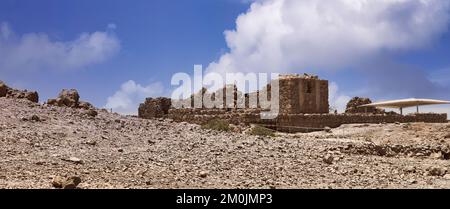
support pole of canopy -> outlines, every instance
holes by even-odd
[[[419,106],[417,106],[417,113],[419,113]]]
[[[404,108],[400,107],[400,114],[403,115],[403,109]]]

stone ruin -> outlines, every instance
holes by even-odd
[[[20,90],[11,88],[7,86],[4,82],[0,81],[0,97],[12,98],[21,99],[25,99],[35,103],[38,103],[39,101],[39,97],[37,92],[36,91]]]
[[[171,99],[167,98],[159,97],[161,98],[147,98],[143,104],[140,104],[138,111],[138,116],[141,118],[148,118],[146,119],[153,118],[160,118],[165,116],[168,115],[169,110],[171,107]]]
[[[328,92],[328,81],[324,80],[320,80],[317,76],[312,76],[305,74],[303,75],[283,75],[279,77],[280,97],[280,113],[285,114],[329,113]],[[270,102],[271,94],[271,86],[269,83],[265,88],[267,91],[267,100],[260,100],[260,92],[258,91],[245,94],[238,90],[236,85],[228,85],[214,92],[208,92],[206,88],[201,89],[198,93],[192,95],[185,101],[180,101],[190,105],[187,109],[206,110],[205,106],[199,107],[194,107],[194,101],[196,97],[200,102],[205,97],[210,97],[213,101],[217,94],[223,95],[223,100],[226,106],[220,105],[217,109],[226,109],[229,111],[261,111],[262,107],[270,107],[270,104],[260,104],[261,101]],[[169,116],[169,111],[177,111],[171,108],[172,103],[171,99],[162,97],[158,98],[147,98],[144,103],[140,104],[138,111],[138,117],[147,119],[165,117]],[[249,101],[252,96],[258,97],[256,107],[252,107]],[[232,93],[231,101],[227,101],[226,94],[228,92]],[[245,101],[245,107],[239,107],[239,106],[244,99]]]
[[[259,91],[255,92],[244,94],[237,89],[235,85],[229,85],[224,88],[214,92],[209,92],[205,89],[191,96],[185,103],[190,104],[189,107],[179,109],[173,108],[174,101],[168,98],[148,98],[144,103],[139,106],[139,117],[144,119],[161,118],[170,118],[177,122],[188,122],[192,123],[203,124],[214,119],[221,119],[233,124],[257,124],[280,131],[291,132],[306,132],[338,127],[343,124],[362,123],[384,123],[407,122],[419,122],[442,123],[447,122],[447,114],[423,114],[403,116],[396,114],[389,114],[377,108],[363,108],[358,106],[371,103],[370,99],[357,97],[352,99],[347,106],[346,114],[330,114],[328,97],[329,91],[327,80],[322,80],[315,76],[305,74],[303,75],[284,75],[279,77],[279,114],[276,119],[266,120],[261,119],[260,114],[264,109],[265,105],[258,102],[255,108],[249,105],[249,97],[256,95],[260,99]],[[195,98],[201,99],[205,97],[215,98],[216,93],[225,95],[225,92],[232,92],[231,101],[227,101],[224,95],[224,100],[227,105],[220,108],[194,107],[193,100]],[[265,87],[268,91],[268,99],[271,97],[270,92],[271,85],[270,84]],[[238,105],[243,100],[245,100],[245,107],[239,107]]]

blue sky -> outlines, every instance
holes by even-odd
[[[1,0],[0,5],[0,21],[3,37],[0,42],[0,79],[12,86],[36,90],[40,93],[41,101],[55,97],[62,88],[78,88],[83,100],[89,101],[99,107],[112,106],[122,112],[130,113],[145,96],[167,95],[171,88],[170,79],[175,72],[192,72],[194,64],[202,64],[207,71],[237,71],[250,72],[313,73],[331,81],[332,104],[341,108],[347,99],[354,96],[370,97],[376,100],[416,97],[425,97],[450,100],[450,70],[449,5],[446,0],[431,0],[431,5],[421,5],[418,0],[409,0],[404,3],[376,3],[356,8],[342,0],[331,3],[326,1],[260,0],[251,1],[233,0],[135,0],[131,1],[119,0],[20,0]],[[369,12],[363,12],[364,8],[380,8]],[[381,23],[385,23],[380,30],[374,29]],[[447,111],[448,107],[439,107],[439,111]],[[361,15],[361,17],[347,18],[351,15]],[[420,22],[413,22],[417,17],[422,18]]]

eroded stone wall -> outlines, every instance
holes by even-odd
[[[321,80],[314,76],[310,76],[306,75],[302,76],[282,76],[279,81],[280,81],[280,112],[287,114],[314,113],[329,113],[328,90],[328,81],[324,80]]]
[[[329,114],[328,89],[328,81],[324,80],[320,80],[317,76],[306,75],[288,75],[280,76],[279,81],[280,92],[279,93],[279,101],[280,113],[276,119],[270,120],[261,120],[260,111],[267,111],[261,109],[262,105],[258,102],[257,107],[250,107],[248,99],[252,96],[261,97],[260,92],[255,92],[248,94],[244,94],[238,91],[236,86],[232,85],[218,91],[210,93],[204,89],[196,94],[192,95],[190,99],[196,98],[200,100],[205,97],[215,98],[215,96],[222,97],[226,100],[224,93],[226,89],[230,90],[232,100],[226,108],[206,108],[201,106],[196,108],[187,108],[179,109],[171,108],[171,100],[167,98],[147,99],[139,108],[139,117],[144,118],[150,118],[167,117],[179,122],[185,122],[203,124],[214,119],[221,119],[233,124],[259,124],[282,131],[307,131],[321,129],[327,127],[333,128],[338,127],[343,124],[362,123],[426,122],[431,123],[443,123],[447,122],[447,114],[427,114],[409,115],[405,116],[392,114],[375,114],[383,112],[373,112],[370,114]],[[235,105],[245,98],[245,107],[241,108]],[[266,86],[268,93],[268,100],[271,96],[270,91],[274,83]]]
[[[359,124],[370,123],[374,124],[383,123],[394,123],[398,122],[402,123],[415,122],[438,123],[447,123],[447,114],[417,114],[402,116],[403,115],[371,114],[280,114],[275,120],[262,120],[260,116],[261,110],[234,110],[230,111],[218,109],[214,110],[186,109],[170,109],[168,117],[178,122],[186,122],[202,124],[214,119],[219,119],[227,121],[232,124],[260,124],[280,131],[291,132],[305,132],[323,129],[326,127],[335,128],[345,124]]]

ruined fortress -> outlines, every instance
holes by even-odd
[[[147,98],[146,101],[139,106],[138,117],[147,119],[156,118],[170,118],[178,122],[185,122],[203,124],[214,119],[224,120],[233,124],[256,124],[280,131],[291,132],[306,132],[318,130],[322,130],[328,127],[333,128],[338,127],[343,124],[364,123],[426,122],[431,123],[443,123],[447,122],[447,114],[413,114],[404,116],[399,114],[389,114],[371,109],[370,111],[340,114],[330,113],[328,100],[329,96],[328,81],[319,79],[318,77],[305,74],[303,75],[284,75],[279,78],[279,115],[274,119],[265,120],[260,118],[260,113],[268,109],[260,107],[265,106],[258,102],[256,107],[249,106],[249,99],[256,94],[256,98],[260,101],[260,91],[244,94],[239,91],[236,86],[231,85],[210,94],[206,89],[202,89],[199,93],[192,95],[189,99],[192,103],[192,107],[177,109],[172,107],[172,102],[170,98]],[[195,108],[193,104],[194,97],[210,97],[214,98],[216,94],[229,91],[231,90],[233,94],[230,101],[225,101],[226,106],[219,108],[204,108],[206,107]],[[270,96],[271,83],[265,87],[268,91],[266,100],[270,101],[271,95]],[[245,107],[240,107],[236,104],[245,99]]]

